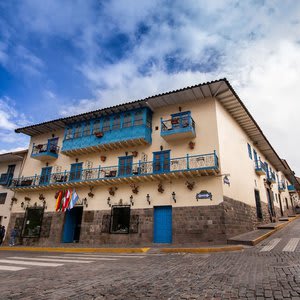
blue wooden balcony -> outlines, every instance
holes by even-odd
[[[43,180],[40,175],[16,178],[12,180],[11,189],[35,189],[58,188],[63,188],[75,186],[92,185],[119,184],[139,182],[144,182],[158,180],[166,180],[179,178],[183,178],[195,176],[211,176],[219,173],[219,169],[218,158],[215,152],[213,153],[181,157],[179,158],[172,158],[160,165],[157,161],[141,161],[125,167],[118,165],[106,167],[102,167],[78,170],[74,172],[68,171],[49,174],[47,181]]]
[[[87,121],[70,125],[65,132],[65,136],[62,147],[62,153],[69,155],[75,155],[101,151],[109,151],[115,149],[151,144],[152,140],[151,141],[152,128],[151,124],[152,114],[148,107],[134,110]]]
[[[255,170],[256,174],[261,175],[266,175],[267,172],[265,164],[260,160],[256,160],[258,161],[255,161]]]
[[[164,139],[168,141],[177,139],[188,138],[193,138],[196,136],[195,127],[195,123],[191,116],[191,115],[189,111],[187,112],[182,112],[174,114],[172,114],[170,119],[165,120],[161,119],[161,135]]]
[[[270,170],[268,170],[267,173],[267,181],[269,181],[271,183],[276,183],[276,178],[275,173]]]
[[[281,192],[285,191],[286,187],[285,182],[283,181],[279,181],[278,184],[278,191]]]
[[[288,190],[291,194],[292,193],[296,192],[296,190],[294,186],[295,185],[288,185]]]
[[[0,185],[5,186],[9,186],[13,177],[13,174],[4,173],[0,175]]]
[[[58,158],[59,148],[56,144],[46,143],[48,144],[34,144],[32,150],[31,157],[38,160],[45,161],[56,159]]]

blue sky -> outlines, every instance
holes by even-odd
[[[14,133],[15,128],[145,97],[161,92],[220,78],[227,77],[243,100],[281,157],[286,158],[294,169],[300,174],[300,159],[297,154],[299,143],[296,137],[300,135],[299,116],[300,103],[297,98],[300,91],[300,3],[296,1],[210,1],[146,0],[142,1],[50,0],[0,1],[0,153],[26,147],[29,140],[26,136]]]

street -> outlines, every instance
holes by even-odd
[[[293,222],[258,245],[239,252],[204,254],[161,254],[151,252],[144,254],[54,253],[42,253],[6,251],[0,252],[0,291],[1,299],[300,299],[300,219]]]

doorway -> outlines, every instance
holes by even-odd
[[[65,215],[65,219],[63,233],[62,242],[64,243],[68,243],[79,242],[80,238],[81,222],[82,220],[83,208],[82,206],[78,206],[66,211]]]
[[[272,222],[274,217],[276,217],[275,212],[272,195],[270,190],[269,188],[265,189],[267,190],[268,206],[269,213],[270,217],[270,221]]]
[[[281,196],[279,193],[278,195],[280,207],[281,216],[285,215],[283,213],[283,209],[281,200]]]
[[[154,230],[153,228],[154,240],[153,238],[154,243],[172,243],[172,206],[157,206],[159,207],[154,207]]]

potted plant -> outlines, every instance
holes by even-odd
[[[180,123],[179,122],[179,118],[173,118],[172,117],[171,122],[172,125]]]
[[[106,156],[101,156],[100,158],[102,162],[105,162],[106,160]]]
[[[161,194],[162,192],[163,194],[164,190],[162,183],[159,183],[158,186],[158,190]]]
[[[114,196],[116,191],[118,188],[116,187],[110,187],[108,190],[110,195]]]
[[[104,133],[102,132],[95,132],[94,135],[98,138],[100,138],[104,136]]]
[[[133,157],[137,157],[138,153],[137,151],[132,151],[132,153]]]
[[[134,194],[138,194],[139,190],[139,186],[138,186],[135,184],[131,184],[130,186],[132,189],[132,191]]]
[[[188,144],[190,149],[194,149],[195,145],[195,142],[191,141],[190,140],[189,144]]]

